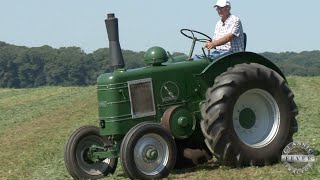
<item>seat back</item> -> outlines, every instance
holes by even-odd
[[[246,51],[247,40],[247,36],[246,33],[243,33],[244,37],[244,51]]]

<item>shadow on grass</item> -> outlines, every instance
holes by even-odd
[[[171,174],[179,175],[180,174],[191,173],[199,171],[207,170],[208,171],[218,169],[221,165],[215,162],[210,162],[212,163],[208,163],[196,166],[196,167],[189,168],[177,169],[172,170],[170,173]],[[114,179],[128,179],[128,176],[122,171],[121,171],[114,176],[110,176]]]
[[[180,174],[189,173],[200,171],[206,170],[207,171],[218,169],[218,168],[222,165],[216,162],[210,162],[205,164],[199,165],[195,167],[180,169],[176,169],[172,170],[171,174],[178,174],[176,175]]]
[[[123,172],[121,173],[119,173],[114,176],[111,177],[114,179],[129,179],[127,175]]]
[[[281,162],[275,163],[265,166],[251,166],[247,165],[247,166],[236,167],[226,166],[216,161],[212,161],[214,162],[209,162],[205,164],[199,165],[195,167],[182,169],[176,169],[172,170],[171,174],[178,175],[184,174],[187,173],[193,173],[203,171],[211,171],[219,169],[228,170],[242,170],[249,169],[254,167],[258,168],[271,167],[277,167],[278,164],[281,164]]]

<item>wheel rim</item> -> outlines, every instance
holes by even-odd
[[[238,99],[235,104],[233,112],[233,126],[236,133],[240,140],[247,145],[254,148],[258,148],[263,147],[269,144],[275,137],[277,135],[280,123],[280,115],[279,108],[275,100],[267,91],[260,89],[251,89],[242,94]]]
[[[166,166],[168,162],[169,154],[169,150],[167,142],[160,136],[156,134],[147,134],[140,138],[138,142],[136,144],[134,150],[134,160],[137,167],[141,172],[147,175],[155,175],[162,171]]]
[[[93,145],[103,145],[99,137],[95,136],[88,136],[84,138],[79,142],[76,153],[76,158],[78,162],[79,167],[87,174],[95,176],[103,174],[107,169],[111,161],[111,160],[107,158],[104,161],[95,163],[90,160],[87,155],[89,148]]]

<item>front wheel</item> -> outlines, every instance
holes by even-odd
[[[293,95],[286,82],[278,73],[262,65],[252,63],[250,64],[240,64],[230,69],[216,78],[214,86],[208,89],[206,102],[202,104],[201,111],[203,118],[200,126],[205,137],[205,141],[208,147],[213,153],[223,164],[233,166],[258,165],[267,165],[279,161],[282,149],[292,140],[293,133],[297,131],[297,123],[295,117],[298,112],[296,105],[293,100]]]
[[[150,123],[140,123],[134,127],[127,133],[122,142],[120,152],[121,150],[120,157],[123,169],[126,173],[131,179],[160,179],[166,177],[173,168],[175,164],[176,160],[176,146],[173,138],[169,132],[165,128],[158,124]]]
[[[111,145],[110,141],[104,138],[99,135],[99,128],[95,126],[84,126],[77,129],[70,137],[66,143],[65,147],[64,158],[66,167],[69,173],[73,178],[78,179],[98,179],[108,175],[109,174],[113,174],[116,168],[117,164],[117,158],[113,159],[105,159],[99,162],[93,162],[88,156],[89,148],[94,145],[105,147],[107,145]]]

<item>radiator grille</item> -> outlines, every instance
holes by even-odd
[[[143,79],[131,81],[128,82],[129,90],[131,105],[132,118],[135,118],[149,116],[155,115],[154,97],[153,94],[152,82],[151,78],[146,78],[148,79]]]

